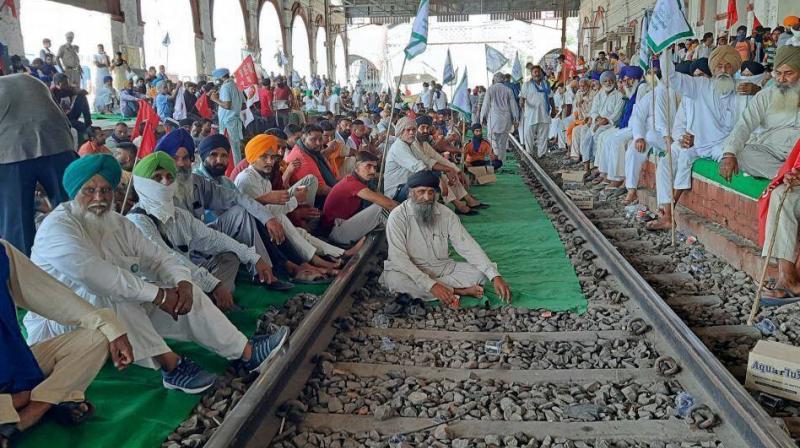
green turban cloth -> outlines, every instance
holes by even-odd
[[[152,153],[138,162],[134,168],[132,174],[136,176],[151,179],[156,170],[165,169],[174,176],[177,174],[177,168],[173,159],[165,152],[158,151]]]
[[[122,169],[116,159],[109,154],[91,154],[83,157],[72,162],[64,172],[63,185],[70,198],[74,199],[78,192],[86,182],[96,175],[100,175],[110,184],[112,188],[116,188],[120,181],[122,173]]]
[[[787,65],[796,71],[800,71],[800,47],[785,45],[777,49],[773,67],[776,69],[783,65]]]

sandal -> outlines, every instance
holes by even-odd
[[[53,406],[47,413],[48,415],[59,423],[66,426],[75,426],[82,423],[94,415],[95,409],[94,405],[88,401],[77,402],[73,401],[71,402],[63,402]],[[84,412],[80,409],[83,404],[87,408]]]
[[[470,216],[478,215],[480,213],[476,210],[472,210],[471,208],[468,212],[463,212],[456,208],[457,209],[454,209],[455,214],[459,215],[463,215]]]
[[[5,423],[0,425],[0,442],[5,441],[9,447],[13,446],[12,444],[13,440],[22,432],[17,428],[17,423]],[[0,446],[2,446],[1,442]]]
[[[332,279],[312,271],[302,271],[292,278],[292,282],[296,284],[312,285],[321,284],[327,284],[332,282]]]
[[[427,314],[423,300],[417,298],[412,300],[406,312],[408,317],[416,319],[424,319]]]

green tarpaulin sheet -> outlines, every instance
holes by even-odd
[[[475,216],[462,216],[462,221],[470,233],[485,251],[491,260],[497,264],[500,272],[512,290],[514,306],[535,309],[545,309],[553,311],[573,311],[581,313],[586,310],[587,304],[573,266],[566,255],[564,247],[553,225],[521,178],[516,174],[517,164],[513,158],[509,157],[497,178],[497,182],[486,186],[472,187],[470,192],[492,206]],[[496,307],[501,305],[500,299],[495,295],[491,285],[486,285],[485,291],[491,305]],[[477,299],[465,297],[461,299],[462,306],[474,306],[483,302]]]
[[[160,372],[133,365],[122,372],[117,372],[109,361],[86,392],[87,397],[96,407],[96,416],[78,427],[64,427],[46,420],[19,438],[18,446],[23,448],[126,447],[146,448],[158,447],[177,426],[188,417],[192,409],[200,400],[202,395],[190,395],[175,391],[168,391],[162,387]],[[236,289],[235,298],[243,310],[227,313],[232,322],[247,335],[251,335],[255,330],[258,318],[269,305],[279,307],[293,295],[304,291],[322,295],[326,287],[320,285],[296,287],[289,293],[280,293],[269,291],[250,285],[241,285]],[[228,365],[227,361],[192,343],[170,341],[170,345],[177,353],[188,356],[206,369],[221,373]]]

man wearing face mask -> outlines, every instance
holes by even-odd
[[[392,292],[403,293],[427,301],[439,301],[443,304],[458,308],[460,295],[483,297],[484,292],[483,285],[487,280],[491,281],[498,296],[506,303],[511,303],[511,291],[494,264],[462,225],[458,217],[446,206],[437,202],[440,180],[439,174],[429,170],[422,170],[409,177],[407,183],[410,193],[407,199],[390,213],[386,226],[388,254],[379,282]],[[457,262],[449,257],[449,244],[467,261]]]
[[[482,137],[482,126],[476,123],[471,126],[473,135],[471,140],[464,145],[462,152],[464,155],[467,166],[482,166],[491,165],[496,173],[502,166],[503,162],[495,155],[489,142]]]

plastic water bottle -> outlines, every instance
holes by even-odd
[[[382,313],[378,313],[373,316],[372,322],[373,326],[377,328],[382,328],[384,329],[389,327],[390,321],[389,317]]]
[[[681,392],[676,396],[675,401],[675,415],[679,417],[685,417],[689,410],[694,406],[695,402],[695,398],[686,392]]]
[[[381,342],[380,349],[383,351],[387,352],[391,352],[395,350],[396,348],[394,341],[390,338],[386,336],[381,337]]]
[[[770,335],[774,333],[776,329],[776,325],[768,318],[764,317],[755,324],[755,326],[764,336]]]
[[[486,354],[493,355],[500,355],[502,348],[502,341],[487,341],[485,344],[485,350]]]

